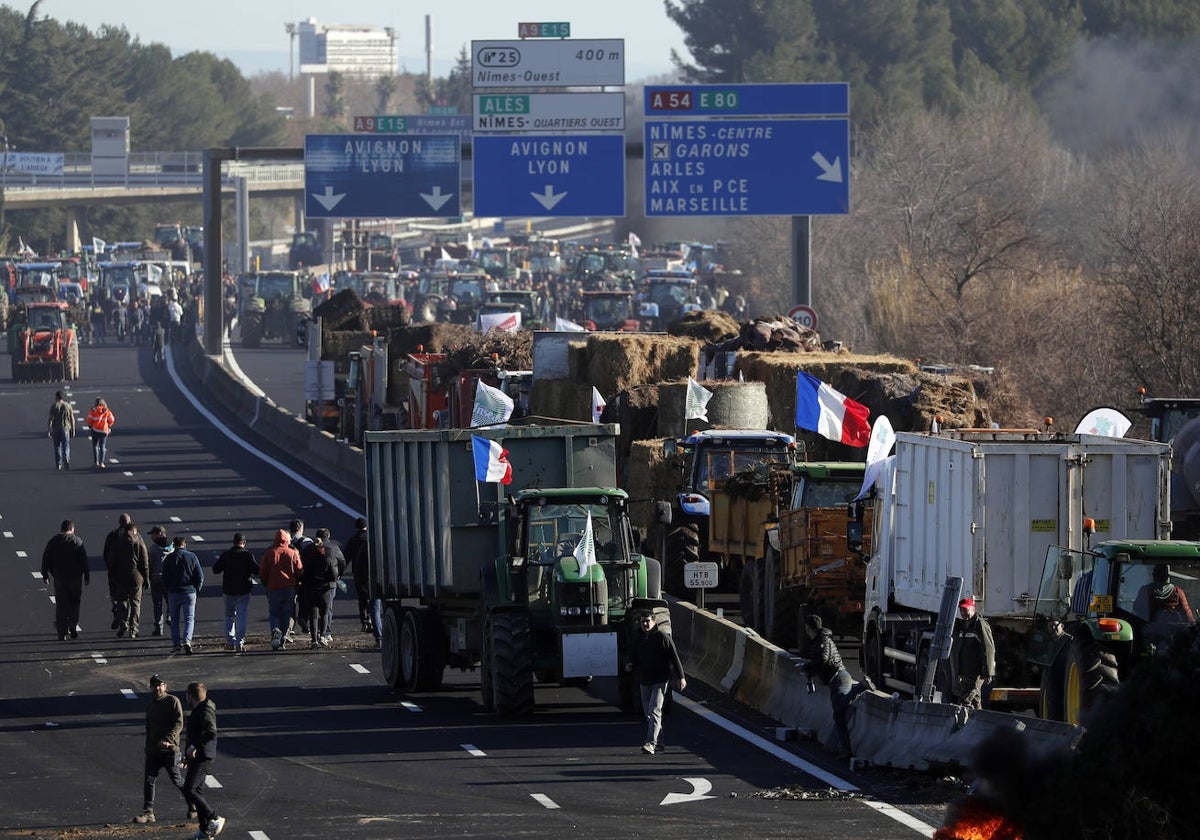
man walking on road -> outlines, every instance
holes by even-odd
[[[150,530],[151,543],[148,547],[150,592],[154,617],[154,629],[152,635],[163,636],[163,626],[167,598],[162,576],[164,557],[173,550],[164,527],[155,524]]]
[[[146,734],[144,772],[144,796],[142,812],[133,818],[134,823],[143,825],[156,822],[154,810],[156,783],[160,770],[165,769],[171,782],[186,797],[180,758],[180,738],[184,721],[182,705],[178,699],[169,693],[166,681],[156,673],[150,679],[150,685],[154,694],[146,710]]]
[[[82,540],[75,533],[75,523],[68,519],[62,521],[60,533],[49,539],[43,553],[41,575],[45,583],[53,576],[56,608],[55,625],[59,641],[78,637],[78,626],[83,586],[90,584],[87,552]]]
[[[316,531],[316,537],[301,553],[304,608],[308,614],[312,649],[332,644],[331,613],[335,585],[345,569],[345,559],[337,543],[329,539],[328,529],[321,528]]]
[[[355,520],[355,532],[346,542],[344,552],[351,569],[354,580],[358,601],[359,616],[363,632],[373,632],[378,645],[381,632],[381,601],[370,597],[369,549],[367,531],[367,519],[360,517]]]
[[[73,406],[66,400],[62,391],[56,391],[55,400],[49,410],[48,429],[48,436],[52,440],[54,447],[56,470],[70,469],[70,440],[75,434],[76,430]]]
[[[115,615],[118,622],[117,637],[127,635],[134,639],[139,633],[142,595],[143,588],[148,587],[149,568],[148,563],[148,550],[135,525],[129,522],[124,528],[123,532],[113,543],[106,557],[106,562],[110,562],[109,575],[116,606]]]
[[[183,793],[190,807],[195,809],[200,829],[190,840],[205,840],[216,837],[224,828],[226,820],[215,812],[209,804],[203,792],[209,766],[216,756],[217,733],[216,705],[208,698],[205,684],[200,681],[188,684],[187,693],[188,704],[191,709],[186,723],[187,747],[185,757],[186,775],[183,786]]]
[[[286,647],[288,634],[291,629],[297,584],[303,572],[303,566],[299,553],[289,545],[290,537],[287,530],[279,529],[276,533],[273,546],[264,552],[260,561],[259,578],[267,591],[272,649],[277,650]]]
[[[173,648],[172,653],[184,653],[189,655],[193,653],[191,641],[193,636],[196,599],[203,586],[204,576],[198,557],[186,547],[187,543],[184,537],[176,536],[173,541],[173,550],[163,558],[163,580],[168,600]]]
[[[116,419],[103,398],[97,398],[93,407],[89,411],[86,419],[90,434],[93,451],[94,466],[101,468],[106,468],[107,438]]]
[[[981,709],[983,688],[991,682],[995,674],[995,646],[991,629],[987,621],[976,613],[976,605],[973,596],[967,596],[960,601],[957,621],[954,626],[951,654],[954,680],[952,692],[957,703],[970,708]]]
[[[213,567],[214,573],[222,574],[222,588],[225,610],[225,628],[227,648],[243,654],[246,634],[248,606],[253,585],[253,575],[258,572],[258,564],[253,555],[247,548],[243,533],[234,533],[232,546],[220,555]]]
[[[660,748],[659,739],[661,728],[662,710],[669,682],[674,678],[680,691],[685,690],[687,684],[682,664],[671,637],[658,628],[653,613],[645,612],[639,620],[639,630],[634,639],[630,651],[631,662],[625,668],[635,673],[640,685],[642,706],[647,726],[646,740],[642,748],[643,753],[653,754]]]

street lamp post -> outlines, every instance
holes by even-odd
[[[289,82],[294,81],[294,62],[295,40],[297,32],[296,24],[288,21],[285,25],[285,30],[290,37],[289,54]]]

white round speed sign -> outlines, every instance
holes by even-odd
[[[812,330],[816,329],[818,320],[816,311],[808,305],[801,304],[792,307],[788,312],[787,316],[802,326]]]

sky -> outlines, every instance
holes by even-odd
[[[284,24],[316,18],[319,23],[394,27],[398,33],[402,68],[414,73],[425,71],[425,15],[432,15],[434,75],[445,76],[462,48],[474,40],[516,40],[518,22],[570,22],[572,38],[624,38],[627,82],[672,72],[671,48],[685,55],[682,31],[667,17],[662,0],[426,0],[422,4],[403,0],[209,0],[200,4],[141,0],[42,0],[38,14],[63,22],[75,21],[94,31],[105,24],[123,26],[143,43],[163,43],[176,55],[200,49],[233,61],[247,77],[265,71],[288,72],[290,41]],[[25,14],[33,0],[4,4]]]

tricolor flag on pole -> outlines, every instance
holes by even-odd
[[[512,468],[507,459],[508,452],[497,442],[475,435],[471,435],[472,442],[476,479],[481,482],[510,484],[512,480]]]
[[[702,386],[690,377],[687,378],[687,391],[685,401],[685,419],[698,419],[708,422],[707,410],[706,406],[714,394]]]
[[[798,371],[796,391],[796,428],[814,431],[829,439],[848,445],[858,447],[867,446],[870,437],[869,410],[861,404],[843,395],[813,376],[803,371]]]
[[[592,517],[589,510],[582,536],[572,553],[578,563],[579,577],[586,577],[591,567],[597,564],[592,523]]]
[[[502,391],[478,380],[471,420],[471,426],[478,426],[499,425],[507,423],[514,409],[514,402]]]
[[[592,387],[592,423],[599,423],[602,414],[606,406],[606,402],[596,387]]]

